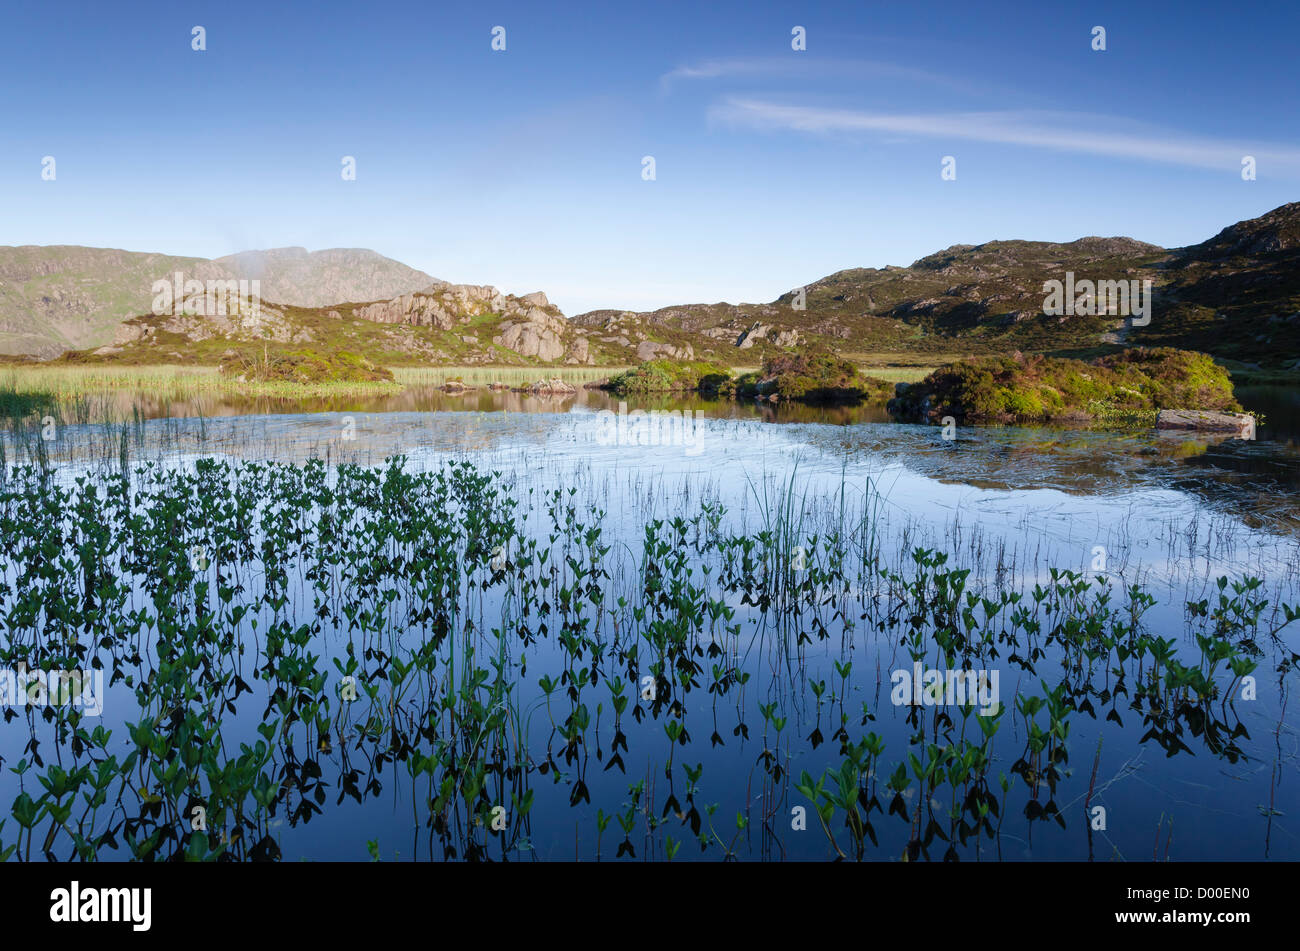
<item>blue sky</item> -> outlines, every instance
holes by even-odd
[[[1300,102],[1294,52],[1300,5],[1289,3],[918,3],[389,3],[7,2],[0,44],[0,244],[78,244],[211,257],[266,246],[369,247],[448,281],[493,284],[515,294],[542,289],[569,314],[600,307],[643,309],[685,302],[762,301],[842,268],[907,263],[946,246],[1005,238],[1056,240],[1120,234],[1171,246],[1201,241],[1233,222],[1300,198]],[[1241,180],[1243,155],[1257,157],[1257,180]],[[206,51],[190,49],[194,25],[206,28]],[[41,181],[41,159],[55,157],[57,179]],[[356,181],[340,177],[345,154],[356,157]],[[506,51],[491,50],[491,29],[506,29]],[[956,180],[941,180],[941,159],[956,158]],[[794,26],[806,28],[807,50],[790,48]],[[1106,28],[1106,51],[1090,48],[1097,24]],[[641,178],[645,155],[655,157],[656,180]]]

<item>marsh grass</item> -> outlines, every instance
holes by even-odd
[[[361,398],[401,394],[407,388],[441,385],[453,379],[474,387],[499,383],[522,388],[542,380],[559,378],[578,386],[607,377],[622,368],[563,367],[557,368],[487,367],[406,367],[393,369],[394,381],[331,381],[312,383],[282,381],[242,381],[211,366],[41,364],[0,367],[0,425],[50,414],[59,424],[112,423],[132,422],[143,415],[142,406],[148,406],[148,415],[166,415],[168,405],[201,407],[205,401],[224,398],[265,399],[280,401]]]
[[[222,380],[217,367],[166,365],[139,366],[102,364],[88,365],[48,363],[29,366],[12,366],[0,372],[0,392],[45,392],[62,399],[77,395],[114,390],[164,391],[182,394],[219,391],[230,384]]]
[[[473,386],[486,386],[496,381],[511,386],[525,386],[541,380],[560,379],[576,385],[601,380],[628,369],[627,367],[529,367],[507,366],[498,367],[482,366],[447,366],[443,367],[395,367],[392,372],[399,383],[409,386],[439,385],[454,380]]]
[[[108,398],[123,394],[139,394],[153,400],[181,402],[205,395],[262,396],[305,399],[320,396],[389,393],[400,391],[401,384],[382,381],[339,381],[319,383],[265,382],[244,382],[222,375],[217,367],[193,366],[42,365],[37,367],[12,367],[0,373],[0,410],[10,407],[22,410],[21,400],[39,400],[62,407],[79,403],[86,407],[121,402]],[[19,412],[3,412],[6,416],[26,415]],[[73,413],[70,417],[75,419],[85,415]]]

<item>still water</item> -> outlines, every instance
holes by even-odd
[[[49,764],[122,762],[142,741],[131,733],[147,714],[160,743],[112,780],[105,806],[82,821],[99,858],[131,858],[123,830],[157,833],[161,858],[194,839],[193,805],[234,801],[212,777],[265,737],[261,792],[223,820],[237,858],[753,859],[1300,859],[1296,704],[1288,702],[1300,638],[1280,604],[1300,605],[1300,457],[1283,411],[1254,443],[1157,434],[967,427],[945,442],[937,428],[890,423],[883,412],[689,401],[632,402],[631,408],[680,415],[621,418],[617,401],[588,390],[561,398],[425,390],[369,402],[164,407],[132,427],[66,427],[46,450],[56,492],[10,476],[4,517],[16,537],[38,498],[59,493],[64,553],[76,547],[76,503],[114,529],[110,560],[124,585],[114,622],[81,619],[112,633],[81,658],[131,676],[106,685],[100,724],[112,739],[80,750],[62,722],[22,708],[0,731],[0,804],[41,793]],[[18,591],[48,555],[13,538],[0,554],[0,625],[16,663],[65,622],[22,614]],[[910,677],[965,668],[1003,712],[997,718],[912,688]],[[202,688],[194,698],[161,676],[163,631],[220,631],[184,664]],[[7,822],[0,845],[66,859],[78,853],[73,834],[45,819],[33,844]],[[222,755],[206,769],[175,754],[201,724]],[[94,508],[122,467],[124,441],[131,488],[114,514]],[[8,440],[9,471],[33,458],[30,445]],[[483,482],[433,485],[451,465]],[[19,778],[8,769],[33,757],[32,737],[44,765]],[[156,561],[178,564],[184,584],[168,588]],[[155,530],[142,526],[165,509],[178,516]],[[169,787],[169,763],[193,779]],[[50,585],[81,576],[49,568]],[[302,634],[272,648],[277,629]]]

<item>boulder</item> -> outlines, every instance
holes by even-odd
[[[578,392],[576,387],[558,378],[547,380],[540,380],[525,388],[520,388],[525,391],[542,394],[569,394]]]
[[[669,344],[645,340],[638,344],[636,351],[637,359],[644,362],[666,357],[681,360],[694,360],[694,354],[693,347],[688,344],[680,348]]]
[[[766,338],[771,327],[761,323],[754,323],[749,329],[741,333],[736,342],[737,349],[748,349],[753,347],[758,341]]]
[[[1156,426],[1157,430],[1185,430],[1234,434],[1242,439],[1251,440],[1255,439],[1255,419],[1250,414],[1195,410],[1161,410],[1158,415]]]
[[[565,359],[565,364],[585,364],[594,362],[590,356],[588,340],[584,336],[576,335],[570,345],[568,353]]]
[[[567,329],[566,322],[561,318],[553,317],[542,310],[534,309],[529,312],[529,319],[519,323],[508,321],[500,325],[501,333],[493,338],[493,343],[527,357],[535,357],[545,362],[553,362],[561,359],[565,352],[563,337]]]

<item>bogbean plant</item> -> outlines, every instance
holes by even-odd
[[[476,859],[526,856],[566,802],[587,822],[596,854],[611,823],[622,836],[615,858],[679,857],[686,842],[720,858],[784,856],[791,840],[790,810],[806,802],[830,858],[868,859],[895,841],[904,860],[999,855],[1006,812],[1021,802],[1024,821],[1067,824],[1057,788],[1067,776],[1072,717],[1119,724],[1132,717],[1172,756],[1198,737],[1212,754],[1236,761],[1244,733],[1232,696],[1297,609],[1272,624],[1258,579],[1220,580],[1217,598],[1186,605],[1199,660],[1142,623],[1155,600],[1136,584],[1124,590],[1063,570],[1028,592],[974,589],[971,569],[950,566],[948,554],[920,547],[893,566],[882,556],[870,502],[850,517],[843,487],[838,511],[811,532],[794,482],[774,493],[756,490],[762,524],[753,532],[715,501],[619,536],[603,510],[582,505],[572,487],[521,498],[506,480],[462,462],[416,472],[399,456],[379,466],[198,461],[189,466],[136,465],[62,480],[44,464],[3,467],[0,484],[0,669],[102,670],[108,692],[103,723],[75,705],[6,707],[5,722],[21,721],[28,739],[6,769],[9,815],[0,825],[0,858],[255,860],[282,857],[286,833],[331,809],[366,807],[393,785],[409,804],[416,856]],[[898,712],[906,731],[892,750],[879,723],[895,717],[863,681],[872,666],[1015,672],[1033,686],[990,709],[917,705]],[[697,752],[733,745],[750,750],[749,776],[722,778]],[[613,771],[631,780],[622,802],[602,801]],[[370,855],[397,845],[368,840]],[[716,801],[739,787],[745,800]]]
[[[1010,768],[1027,790],[1023,814],[1028,823],[1050,819],[1067,826],[1055,796],[1068,760],[1070,716],[1081,712],[1096,721],[1098,708],[1111,707],[1104,719],[1123,725],[1118,702],[1121,696],[1148,728],[1141,741],[1155,740],[1170,755],[1190,749],[1180,738],[1187,729],[1213,753],[1233,763],[1244,754],[1234,741],[1248,733],[1232,707],[1232,690],[1255,669],[1261,641],[1271,641],[1285,655],[1278,671],[1284,676],[1300,658],[1279,641],[1280,630],[1300,616],[1300,608],[1280,604],[1282,623],[1261,633],[1260,619],[1268,603],[1259,597],[1260,579],[1218,580],[1219,600],[1213,610],[1206,601],[1186,605],[1191,617],[1209,619],[1195,639],[1201,655],[1198,667],[1184,666],[1173,641],[1144,631],[1140,622],[1155,600],[1137,585],[1127,588],[1128,604],[1121,610],[1112,606],[1112,586],[1069,571],[1050,570],[1051,584],[1035,586],[1027,605],[1019,592],[998,591],[993,598],[965,590],[970,570],[946,568],[947,554],[914,548],[910,578],[879,568],[889,594],[885,607],[870,601],[864,614],[879,630],[894,631],[909,663],[941,670],[984,670],[1001,662],[1031,674],[1048,658],[1058,658],[1062,677],[1054,687],[1039,678],[1040,694],[1016,695],[1015,704],[1024,726],[1025,746]],[[897,764],[886,787],[893,795],[887,811],[910,824],[903,860],[931,857],[935,840],[948,844],[941,857],[955,860],[971,838],[982,835],[994,840],[1000,858],[1003,812],[1013,781],[999,771],[996,790],[990,780],[994,761],[993,742],[1007,707],[984,717],[970,705],[957,705],[960,724],[940,705],[927,718],[924,705],[908,706],[906,720],[913,729],[906,761]],[[852,857],[862,857],[863,834],[877,841],[870,814],[883,808],[875,790],[875,766],[861,766],[868,754],[879,761],[883,748],[873,732],[858,747],[842,739],[840,768],[828,768],[818,780],[805,771],[796,789],[814,805],[834,856],[846,858],[838,829],[844,829]],[[939,822],[937,791],[949,786],[946,813]],[[1225,688],[1215,678],[1222,664],[1232,675]]]

